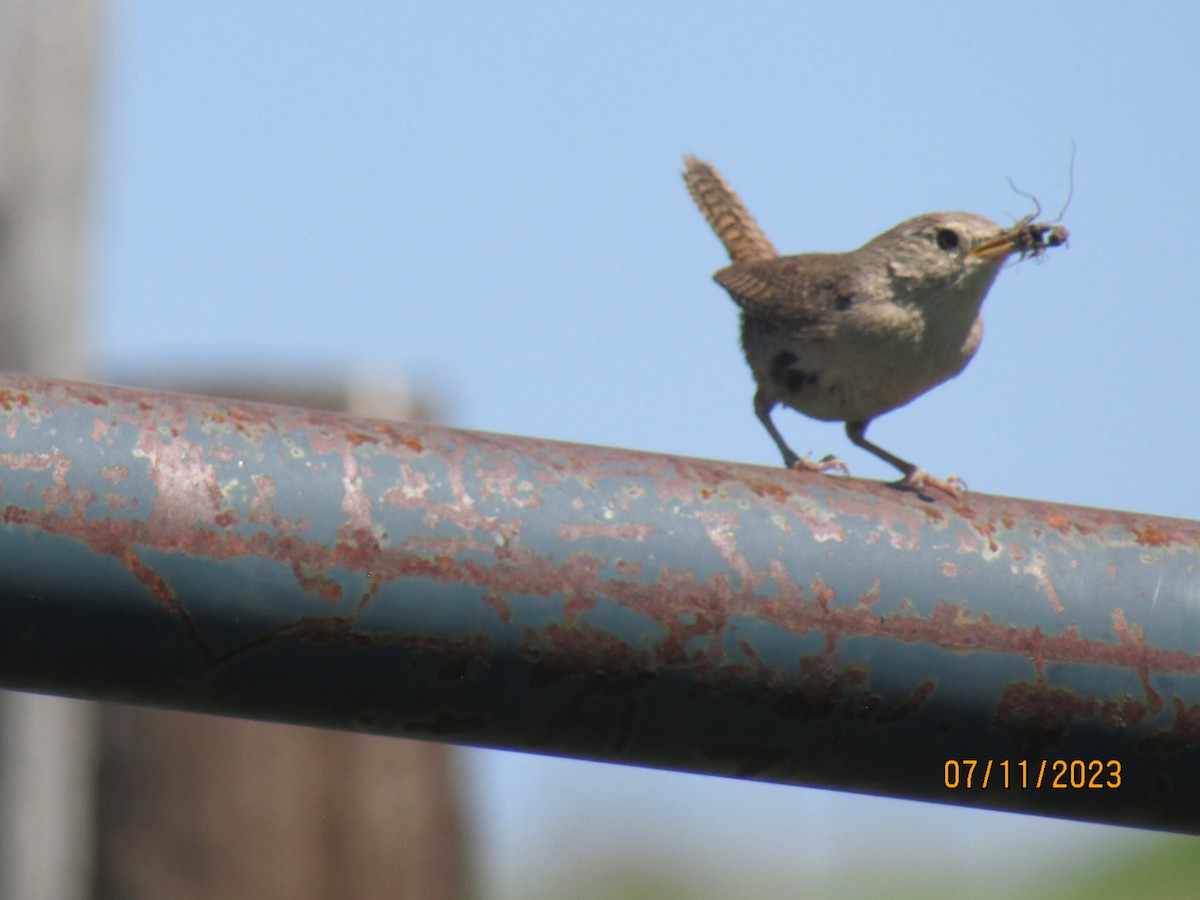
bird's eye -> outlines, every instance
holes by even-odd
[[[938,230],[936,234],[936,241],[937,245],[941,250],[949,252],[958,248],[960,243],[960,238],[957,232],[951,229],[947,229],[943,228]]]

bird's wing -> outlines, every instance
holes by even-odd
[[[719,271],[714,276],[714,280],[726,289],[747,315],[770,321],[782,327],[792,329],[829,323],[856,302],[853,281],[845,274],[847,267],[839,261],[840,254],[810,254],[798,256],[791,256],[734,264]]]

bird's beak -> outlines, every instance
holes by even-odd
[[[1001,232],[996,236],[981,243],[970,250],[970,254],[988,260],[1002,259],[1021,249],[1021,245],[1014,239],[1014,232],[1011,230]]]

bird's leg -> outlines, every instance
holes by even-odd
[[[935,488],[957,498],[966,487],[962,479],[953,475],[943,479],[932,476],[923,469],[894,455],[864,438],[868,422],[847,422],[845,428],[847,436],[856,445],[869,452],[893,466],[903,473],[902,485],[919,490],[926,486]]]
[[[808,455],[800,457],[789,447],[773,423],[770,414],[777,402],[760,390],[756,394],[754,400],[755,413],[771,437],[782,454],[785,467],[789,469],[820,472],[838,471],[848,475],[848,470],[843,462],[829,454],[820,460],[812,461]]]

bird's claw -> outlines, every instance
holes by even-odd
[[[938,478],[918,467],[906,475],[899,484],[919,491],[923,488],[934,488],[956,499],[967,489],[967,483],[957,475],[952,475],[945,478]]]
[[[788,468],[797,471],[806,471],[824,473],[836,471],[848,476],[849,471],[846,465],[839,459],[830,454],[818,460],[812,460],[809,453],[802,457],[797,457],[790,462]]]

